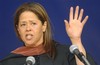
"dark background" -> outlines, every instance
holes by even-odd
[[[100,65],[100,37],[99,39],[100,35],[100,29],[99,31],[100,25],[99,27],[100,23],[100,1],[98,0],[0,0],[0,59],[4,58],[6,56],[13,50],[22,45],[22,44],[18,39],[16,36],[14,29],[14,25],[12,24],[14,24],[13,17],[15,12],[19,5],[20,6],[22,3],[27,2],[33,2],[31,1],[37,2],[43,5],[47,11],[50,17],[52,23],[54,35],[53,34],[54,39],[62,43],[63,44],[71,44],[70,40],[67,35],[65,31],[64,19],[68,19],[69,17],[69,10],[72,5],[74,8],[78,5],[85,10],[83,19],[87,14],[89,17],[88,22],[85,24],[82,35],[82,41],[84,46],[86,50],[94,59],[98,65]]]

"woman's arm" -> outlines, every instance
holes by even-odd
[[[81,35],[84,25],[88,19],[88,16],[87,16],[82,20],[83,15],[83,11],[85,10],[81,9],[79,13],[79,6],[77,6],[75,12],[75,14],[73,13],[74,11],[73,12],[73,7],[70,8],[69,21],[69,22],[66,20],[64,20],[66,29],[66,31],[72,43],[72,44],[77,45],[81,53],[82,52],[86,57],[86,52],[82,44],[81,37]],[[79,59],[75,56],[77,65],[84,65]]]

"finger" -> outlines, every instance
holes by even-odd
[[[81,9],[78,20],[81,21],[82,19],[84,10],[82,9]]]
[[[79,9],[79,6],[76,6],[75,14],[74,19],[76,19],[77,21]]]
[[[70,22],[72,22],[73,18],[73,7],[71,7],[70,10],[70,16],[69,14],[70,18]]]
[[[67,30],[69,28],[69,24],[67,20],[64,20],[66,28]]]
[[[88,16],[86,16],[82,22],[83,25],[87,22],[88,18]]]

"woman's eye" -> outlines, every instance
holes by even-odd
[[[32,23],[32,25],[36,25],[36,23]]]
[[[27,24],[21,24],[21,26],[25,26]]]

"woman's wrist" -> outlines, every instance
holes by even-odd
[[[81,51],[86,57],[86,52],[83,45],[81,41],[81,38],[70,38],[71,41],[73,45],[77,45],[79,49],[80,53]]]

